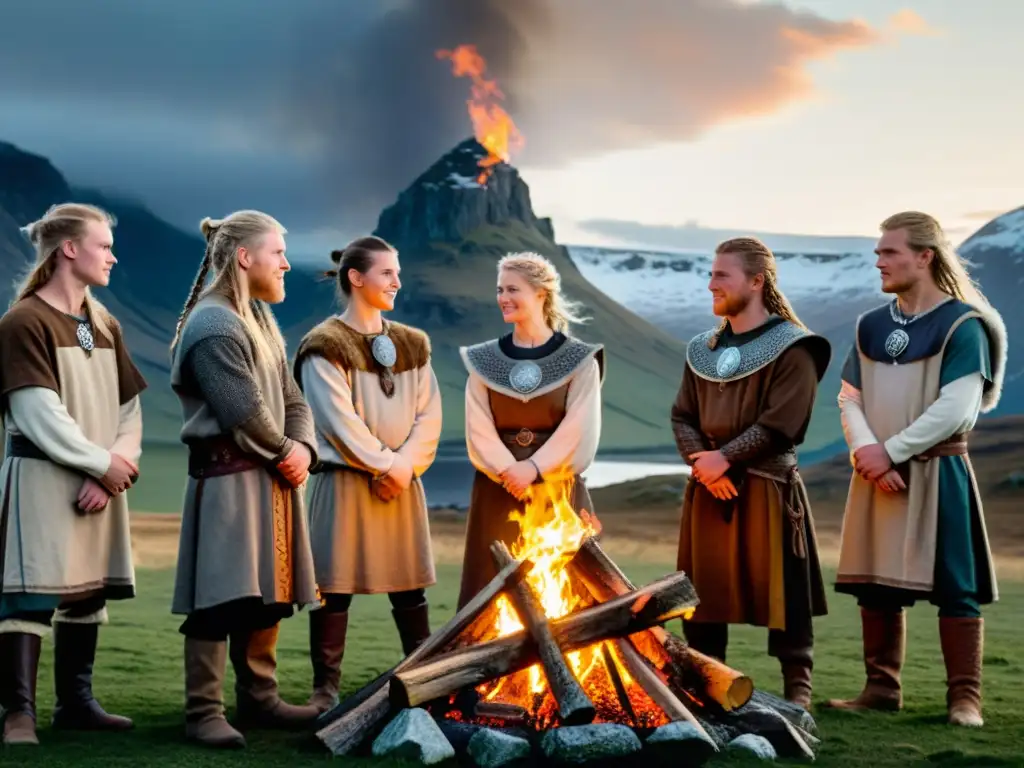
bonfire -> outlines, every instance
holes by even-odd
[[[696,651],[662,627],[665,622],[691,615],[699,600],[685,572],[672,573],[638,590],[600,547],[600,524],[594,515],[572,511],[571,480],[536,484],[529,490],[524,511],[511,513],[521,534],[511,547],[495,540],[490,551],[500,572],[479,594],[403,661],[324,715],[317,736],[335,755],[363,752],[370,744],[376,755],[404,745],[403,755],[424,757],[432,743],[455,754],[456,746],[473,753],[473,743],[499,737],[530,754],[543,755],[555,762],[579,762],[582,754],[619,759],[653,752],[694,764],[732,744],[785,757],[814,757],[814,721],[806,711],[777,697],[756,690],[748,676]]]

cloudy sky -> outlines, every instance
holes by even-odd
[[[437,157],[473,132],[465,107],[469,80],[456,77],[434,51],[474,42],[506,97],[504,103],[526,140],[512,160],[530,186],[537,214],[553,216],[560,242],[686,244],[710,229],[874,237],[879,220],[899,209],[916,208],[933,212],[960,238],[1001,211],[1024,205],[1024,106],[1024,49],[1019,45],[1024,3],[995,0],[811,0],[785,3],[736,0],[338,0],[153,0],[5,0],[0,42],[0,138],[50,158],[73,182],[136,196],[173,223],[193,229],[201,217],[244,207],[265,208],[292,230],[292,252],[372,230],[380,210]]]

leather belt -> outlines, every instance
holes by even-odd
[[[524,427],[516,431],[501,431],[500,436],[504,443],[524,448],[534,445],[540,446],[544,444],[550,437],[552,433],[547,431],[539,432]]]
[[[192,441],[188,445],[189,451],[188,474],[195,479],[215,477],[238,473],[253,469],[269,469],[265,461],[259,457],[243,450],[231,438],[218,437]]]
[[[5,456],[13,458],[23,458],[47,461],[51,461],[50,457],[45,454],[36,444],[23,435],[8,434],[5,449]]]
[[[912,460],[921,461],[927,461],[935,458],[947,456],[966,455],[968,452],[968,433],[957,433],[919,454],[912,457]]]

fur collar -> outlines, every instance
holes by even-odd
[[[300,380],[299,372],[302,361],[309,355],[322,356],[346,370],[358,370],[372,373],[377,372],[380,367],[372,355],[370,345],[372,337],[366,336],[353,329],[337,317],[331,317],[311,329],[303,338],[297,350],[294,366],[296,381]],[[396,348],[397,358],[391,372],[395,375],[420,368],[429,362],[431,354],[430,340],[425,332],[407,325],[385,320],[385,327]]]

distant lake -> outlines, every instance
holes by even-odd
[[[463,507],[468,505],[470,491],[475,470],[466,458],[438,458],[430,469],[424,474],[423,479],[428,505],[433,506],[454,506]],[[588,488],[597,488],[656,475],[681,475],[689,471],[681,461],[673,462],[596,460],[583,476]]]

